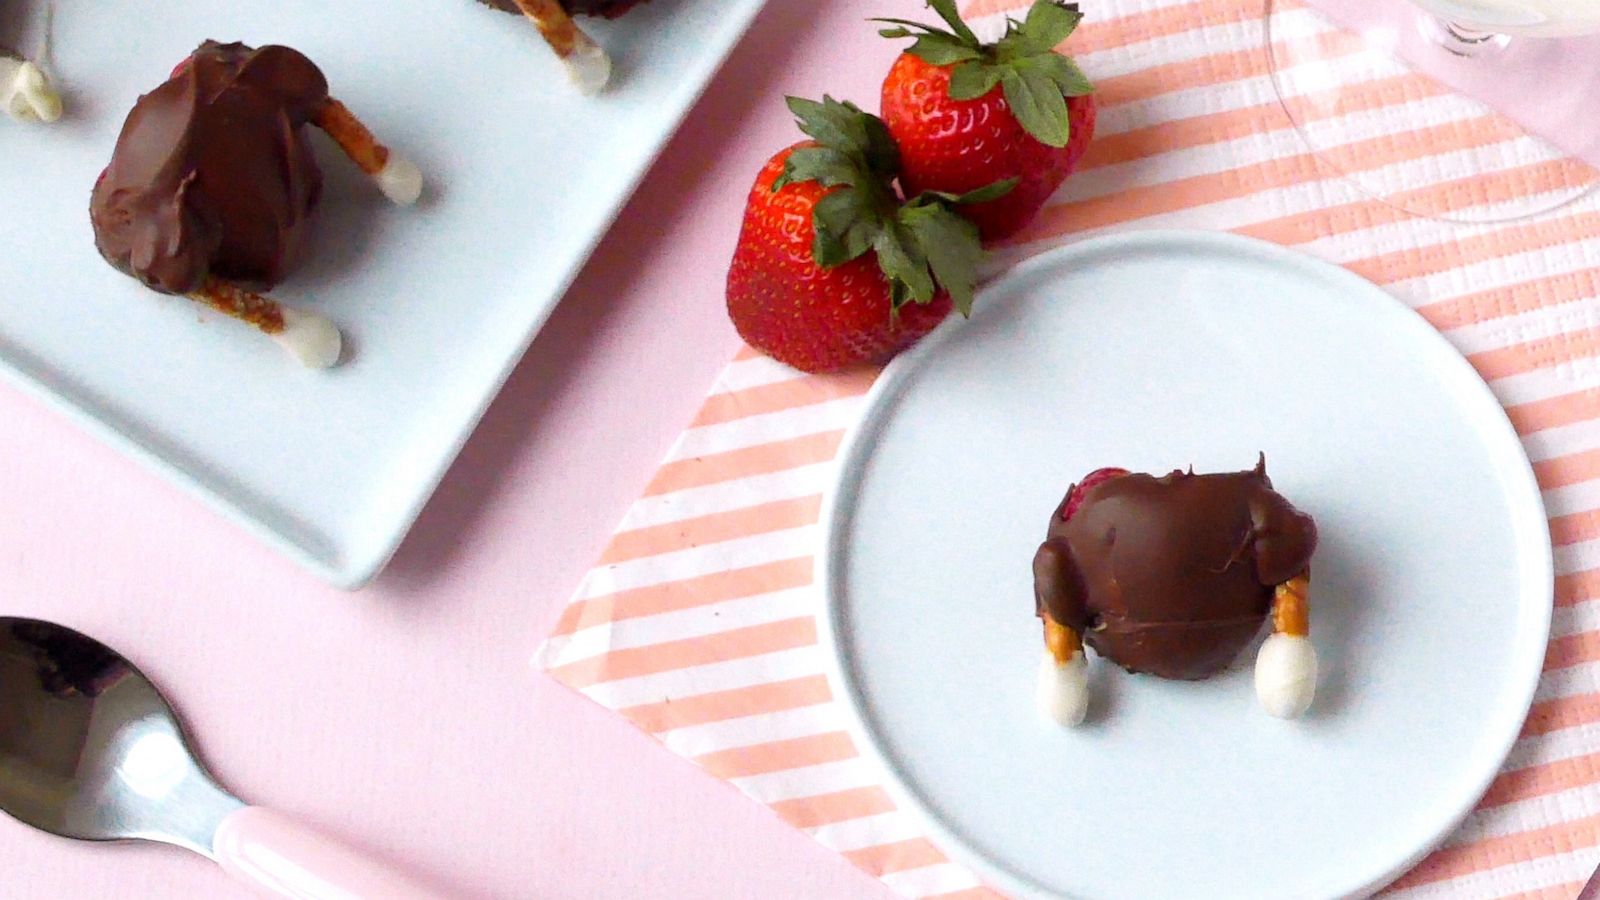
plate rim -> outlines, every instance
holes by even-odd
[[[190,457],[166,451],[127,427],[113,410],[96,403],[93,396],[71,387],[72,372],[37,362],[25,344],[7,353],[0,342],[0,380],[60,415],[95,439],[153,472],[204,507],[334,588],[354,592],[368,585],[393,559],[511,376],[643,182],[765,8],[770,0],[745,0],[718,15],[730,25],[721,41],[703,44],[706,50],[694,68],[679,72],[678,82],[692,86],[679,94],[653,147],[626,181],[549,297],[527,322],[517,346],[483,386],[447,447],[416,480],[416,492],[398,512],[371,529],[371,546],[357,553],[346,542],[330,538],[331,553],[324,553],[274,525],[255,509],[249,497],[216,485],[196,471]]]
[[[1469,377],[1464,382],[1474,401],[1487,401],[1497,413],[1479,427],[1497,441],[1510,441],[1521,464],[1505,474],[1512,490],[1530,502],[1513,507],[1512,519],[1521,531],[1526,513],[1538,515],[1538,545],[1528,548],[1529,564],[1536,567],[1523,585],[1544,584],[1553,602],[1533,608],[1527,648],[1506,680],[1516,691],[1518,716],[1478,777],[1468,799],[1444,818],[1436,833],[1383,871],[1345,889],[1342,897],[1367,896],[1395,880],[1431,854],[1468,816],[1501,771],[1535,699],[1553,618],[1554,562],[1548,515],[1530,457],[1499,399],[1462,353],[1418,313],[1377,285],[1336,263],[1275,243],[1228,232],[1165,228],[1122,231],[1081,239],[1041,252],[1011,267],[982,287],[977,303],[1042,269],[1053,268],[1075,257],[1111,251],[1183,245],[1185,249],[1226,254],[1251,254],[1307,269],[1393,307],[1414,337],[1444,349],[1441,364]],[[839,548],[849,522],[842,487],[858,482],[861,467],[873,448],[876,413],[902,389],[909,374],[962,323],[952,316],[929,337],[888,364],[862,400],[861,411],[844,436],[829,475],[819,515],[820,538],[813,566],[814,581],[822,594],[816,621],[829,688],[844,708],[846,728],[858,751],[878,769],[883,786],[900,810],[911,816],[947,857],[975,872],[984,882],[1019,897],[1053,898],[1061,896],[980,853],[951,831],[891,763],[867,723],[861,693],[846,673],[847,664],[837,622],[841,614]],[[1518,604],[1528,606],[1525,595]]]

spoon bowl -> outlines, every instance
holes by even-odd
[[[130,662],[98,641],[64,626],[32,619],[0,617],[0,809],[29,826],[64,837],[92,841],[147,840],[177,845],[215,860],[230,874],[276,896],[310,900],[416,900],[440,895],[276,813],[248,805],[221,788],[196,759],[174,712],[152,683]]]
[[[195,759],[171,708],[142,673],[104,645],[71,629],[27,619],[0,618],[0,808],[28,825],[61,836],[94,841],[141,839],[172,843],[213,858],[212,839],[224,818],[245,804],[221,790]]]

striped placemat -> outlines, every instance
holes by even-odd
[[[1399,896],[1573,898],[1600,858],[1600,273],[1600,199],[1593,198],[1537,220],[1467,227],[1411,217],[1360,193],[1310,155],[1273,93],[1263,54],[1262,0],[1119,0],[1085,4],[1090,18],[1067,46],[1097,83],[1102,106],[1097,137],[1083,166],[1036,225],[1001,256],[1014,259],[1105,230],[1161,226],[1228,230],[1276,241],[1345,265],[1412,305],[1466,353],[1506,406],[1534,461],[1551,517],[1558,576],[1553,638],[1534,708],[1501,776],[1449,843],[1389,888]],[[970,872],[948,861],[893,804],[848,737],[826,684],[811,585],[819,508],[834,455],[876,373],[807,378],[746,351],[732,361],[540,651],[536,661],[552,675],[628,719],[908,897],[993,897]],[[1411,200],[1441,210],[1472,210],[1558,189],[1588,174],[1484,107],[1368,54],[1335,103],[1307,102],[1318,113],[1306,126],[1348,143],[1368,182],[1412,187]],[[1293,43],[1296,57],[1354,55],[1361,44],[1305,8],[1289,8],[1275,20],[1274,40]],[[1024,0],[978,0],[971,13],[994,20]],[[1309,95],[1335,86],[1290,72],[1290,89]],[[1483,164],[1493,176],[1466,177]]]

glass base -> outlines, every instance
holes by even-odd
[[[1299,0],[1267,0],[1265,37],[1273,89],[1290,122],[1319,165],[1366,197],[1415,216],[1460,223],[1498,223],[1544,216],[1600,191],[1600,172],[1581,158],[1600,160],[1600,127],[1574,128],[1572,122],[1589,122],[1600,105],[1600,69],[1570,62],[1599,58],[1600,38],[1570,39],[1508,38],[1455,26],[1400,0],[1346,0],[1327,11],[1350,16],[1341,29]],[[1498,114],[1488,104],[1516,111],[1518,122]],[[1563,138],[1561,146],[1534,133]]]

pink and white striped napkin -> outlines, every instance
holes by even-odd
[[[1120,0],[1083,26],[1067,46],[1100,87],[1099,133],[1084,165],[1034,227],[1002,255],[1015,259],[1106,230],[1160,226],[1230,230],[1279,242],[1345,265],[1412,305],[1467,355],[1504,402],[1535,464],[1551,516],[1558,576],[1553,638],[1536,704],[1501,776],[1449,843],[1388,889],[1395,896],[1571,898],[1600,859],[1600,265],[1600,197],[1533,221],[1464,227],[1411,217],[1354,189],[1309,154],[1273,93],[1263,54],[1262,0]],[[971,873],[949,861],[881,789],[880,773],[857,754],[828,689],[814,618],[819,600],[811,585],[819,506],[835,453],[876,373],[807,378],[746,351],[730,364],[538,654],[538,663],[555,677],[622,715],[908,897],[992,897]],[[1408,201],[1442,211],[1470,211],[1577,183],[1589,173],[1486,109],[1394,64],[1363,66],[1338,103],[1312,102],[1332,85],[1288,79],[1315,113],[1307,127],[1343,137],[1368,183],[1414,186]],[[1360,44],[1304,7],[1281,12],[1273,36],[1305,54],[1350,55]],[[1025,0],[978,0],[971,14],[991,18],[1025,5]],[[1487,164],[1494,176],[1468,180],[1469,163]]]

